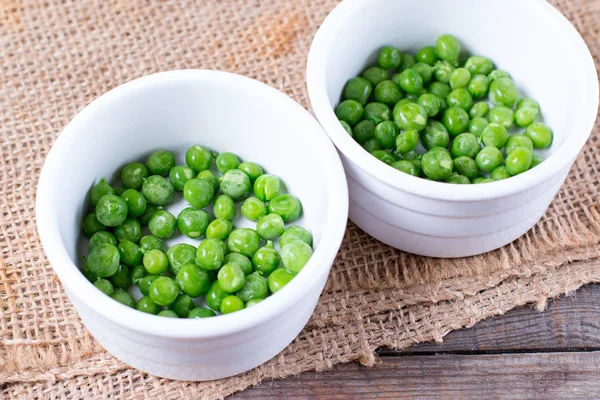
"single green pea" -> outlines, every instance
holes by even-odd
[[[389,152],[384,150],[375,150],[370,153],[374,156],[374,157],[388,165],[390,165],[396,161],[395,157]]]
[[[367,69],[363,72],[362,77],[363,78],[370,82],[373,87],[378,86],[376,85],[385,80],[389,79],[389,75],[386,69],[379,67],[375,66]]]
[[[430,120],[421,134],[421,142],[427,151],[435,147],[447,147],[449,143],[449,136],[448,132],[446,128],[443,124],[438,121]]]
[[[383,121],[390,120],[391,118],[391,111],[387,105],[380,103],[372,102],[367,104],[364,108],[364,119],[372,122],[376,125]]]
[[[119,196],[126,202],[128,212],[128,216],[133,217],[138,217],[144,214],[147,206],[147,202],[145,197],[141,193],[134,189],[127,189]]]
[[[475,159],[477,165],[479,169],[485,172],[490,172],[504,162],[504,159],[498,147],[494,146],[486,146],[478,153]]]
[[[484,101],[479,101],[481,102],[474,103],[469,112],[470,117],[473,118],[481,117],[485,117],[489,111],[489,107],[488,103]]]
[[[182,266],[190,264],[196,264],[196,259],[197,251],[196,247],[189,244],[183,243],[178,243],[167,250],[166,254],[168,259],[169,267],[171,271],[174,275],[177,275]]]
[[[483,177],[480,176],[472,180],[471,183],[473,184],[490,183],[495,181],[494,179]]]
[[[466,156],[461,156],[453,159],[453,166],[455,171],[460,175],[465,176],[471,180],[477,177],[479,174],[477,165],[474,159]]]
[[[522,134],[518,134],[514,135],[510,135],[505,145],[505,151],[507,155],[509,153],[518,147],[524,147],[530,150],[533,150],[533,143],[529,137]]]
[[[489,73],[488,76],[490,79],[492,81],[500,79],[506,78],[510,79],[510,75],[505,71],[496,69]]]
[[[219,218],[224,219],[231,221],[235,218],[236,213],[236,209],[234,201],[229,196],[225,195],[219,195],[215,200],[213,207],[213,213],[215,218]]]
[[[223,265],[230,263],[236,264],[240,267],[244,274],[244,275],[248,275],[252,273],[252,264],[249,258],[239,253],[230,253],[225,256],[223,261]]]
[[[306,243],[312,247],[313,242],[312,235],[309,231],[302,227],[298,226],[289,226],[281,236],[279,243],[281,248],[288,244],[297,239],[302,241]]]
[[[250,192],[252,186],[249,178],[246,174],[241,171],[236,169],[233,169],[226,172],[220,185],[220,188],[222,192],[230,197],[235,201],[241,200],[243,198]],[[261,179],[259,178],[256,182],[257,182]]]
[[[433,46],[427,46],[418,50],[415,56],[416,61],[427,64],[433,66],[438,59],[439,59]]]
[[[195,255],[195,263],[206,270],[216,270],[221,267],[225,256],[223,245],[221,240],[215,239],[206,239],[199,245]],[[231,246],[231,240],[229,240],[230,248]]]
[[[143,264],[147,272],[152,275],[157,275],[161,274],[167,270],[169,265],[167,255],[163,252],[159,250],[155,249],[144,254],[143,259]]]
[[[149,295],[150,299],[160,306],[168,306],[173,303],[179,294],[179,287],[176,282],[172,279],[168,277],[164,276],[160,276],[155,280],[154,280],[150,286],[149,291]]]
[[[413,129],[420,131],[424,129],[427,123],[427,110],[423,107],[415,103],[408,103],[397,109],[397,112],[394,113],[394,121],[397,123],[401,130],[408,130]]]
[[[242,215],[247,219],[253,221],[257,221],[268,213],[267,206],[264,202],[255,197],[248,197],[242,205],[241,210]]]
[[[492,146],[496,147],[500,149],[504,147],[508,139],[508,133],[506,129],[503,125],[496,123],[489,123],[486,127],[481,134],[481,140],[485,146]]]
[[[295,240],[283,246],[281,253],[281,261],[285,269],[289,272],[295,275],[301,271],[312,255],[312,247],[300,240]]]
[[[158,210],[152,214],[149,221],[148,227],[152,235],[153,235],[161,239],[167,239],[171,237],[175,231],[177,221],[173,215],[167,211],[163,210]]]
[[[235,154],[229,152],[225,152],[220,154],[216,157],[216,161],[217,169],[223,174],[230,170],[234,169],[238,169],[241,163],[239,159]]]
[[[540,113],[540,109],[539,105],[537,101],[529,97],[525,97],[518,100],[516,106],[517,110],[523,108],[532,108],[535,112],[536,115]]]
[[[122,224],[114,228],[114,233],[116,237],[119,241],[124,240],[128,240],[135,243],[139,242],[142,236],[141,226],[138,220],[134,218],[127,218]]]
[[[177,314],[174,311],[170,310],[161,310],[157,315],[162,317],[173,318],[179,318]]]
[[[143,254],[141,251],[140,246],[133,242],[128,240],[121,240],[117,246],[119,252],[120,262],[121,262],[130,266],[134,266],[139,265],[142,261]]]
[[[467,156],[474,159],[481,148],[476,136],[471,133],[462,133],[455,137],[452,142],[451,151],[452,157],[456,158],[462,156]]]
[[[88,243],[88,251],[90,251],[94,248],[103,243],[109,243],[116,246],[117,245],[117,241],[115,237],[112,233],[105,231],[98,231],[92,235]]]
[[[228,247],[231,252],[240,253],[251,258],[258,249],[260,239],[256,231],[249,228],[240,228],[232,231],[228,240]],[[269,208],[273,202],[272,200],[269,204]],[[283,216],[279,214],[285,220]]]
[[[95,287],[99,289],[100,291],[109,296],[114,292],[114,288],[110,281],[105,279],[99,279],[93,283]]]
[[[96,207],[99,201],[103,196],[108,195],[115,195],[114,189],[109,185],[103,176],[99,182],[90,189],[89,197],[91,205],[94,207]]]
[[[249,177],[251,182],[253,182],[260,176],[264,174],[264,172],[261,166],[253,162],[246,161],[241,163],[238,168],[240,170],[245,173]],[[351,129],[345,122],[343,123],[347,125],[351,133]]]
[[[511,176],[517,175],[526,171],[530,168],[533,160],[533,155],[531,150],[523,147],[517,147],[507,154],[505,161],[506,168]]]
[[[105,226],[115,227],[122,224],[127,217],[127,205],[123,199],[115,195],[108,194],[101,197],[96,206],[96,217],[101,224]]]
[[[339,121],[342,126],[347,133],[352,137],[353,137],[353,133],[352,129],[349,124],[344,121]]]
[[[481,137],[481,135],[485,129],[489,124],[488,120],[486,118],[480,117],[476,117],[472,118],[469,124],[469,131],[478,137]]]
[[[417,131],[413,129],[407,130],[400,133],[396,138],[395,142],[396,148],[396,152],[403,154],[409,152],[414,151],[418,143],[419,135]]]
[[[222,289],[217,279],[211,285],[205,297],[205,300],[208,306],[212,309],[218,311],[220,310],[220,306],[223,299],[230,295],[230,294]]]
[[[280,194],[281,188],[281,183],[280,178],[274,175],[266,174],[261,176],[255,181],[253,189],[255,197],[263,201],[269,201],[276,197]]]
[[[364,145],[369,139],[374,138],[375,130],[376,125],[370,120],[363,120],[356,124],[356,125],[353,129],[353,134],[354,138],[359,144]]]
[[[400,131],[398,125],[393,121],[383,121],[376,126],[375,131],[375,138],[382,148],[386,149],[390,149],[394,147],[396,142],[396,139]]]
[[[421,170],[412,161],[406,160],[398,160],[391,164],[391,168],[392,167],[400,171],[414,176],[419,177],[420,175]]]
[[[140,222],[141,226],[147,226],[149,222],[151,215],[162,208],[161,206],[157,206],[153,204],[149,203],[147,203],[146,209],[142,215],[138,217],[138,221]]]
[[[391,46],[385,46],[381,48],[378,54],[378,62],[379,66],[385,69],[395,69],[399,67],[401,63],[402,59],[402,55],[400,51],[396,48]]]
[[[452,89],[462,88],[466,88],[469,83],[471,79],[471,74],[469,70],[465,68],[456,68],[451,74],[449,82]]]
[[[132,268],[131,269],[130,278],[132,283],[136,285],[139,285],[140,280],[146,276],[147,276],[147,272],[144,266],[142,265],[137,265]]]
[[[444,34],[437,38],[435,48],[437,56],[441,59],[450,63],[454,64],[458,62],[459,57],[461,50],[461,46],[459,41],[453,36],[448,34]]]
[[[346,84],[343,91],[343,99],[356,101],[365,106],[373,91],[373,85],[367,80],[360,77],[356,77],[349,80]]]
[[[553,134],[549,127],[542,123],[537,122],[529,125],[525,131],[525,135],[529,137],[531,140],[535,149],[543,149],[547,148],[551,145],[553,138]]]
[[[514,115],[514,119],[515,123],[518,127],[526,127],[530,125],[534,122],[537,114],[534,108],[528,107],[522,107],[518,108]]]
[[[423,87],[423,79],[419,73],[413,69],[409,68],[400,73],[400,74],[395,80],[402,90],[408,93],[418,93]]]
[[[490,85],[489,94],[489,98],[492,103],[497,106],[502,105],[511,108],[513,107],[517,99],[518,95],[518,91],[516,87],[514,82],[508,78],[501,78],[492,81]]]
[[[429,85],[428,89],[429,93],[433,94],[437,96],[441,99],[445,100],[448,95],[451,91],[452,90],[449,84],[441,82],[435,81]]]
[[[280,215],[285,223],[289,223],[294,221],[300,217],[302,210],[301,202],[295,197],[289,194],[282,194],[270,200],[268,204],[268,214],[276,214]]]
[[[92,274],[101,278],[111,277],[118,269],[120,262],[120,256],[117,247],[109,243],[102,243],[94,248],[89,254],[87,261],[87,267]]]
[[[259,303],[265,299],[252,299],[247,302],[246,303],[245,308],[249,308],[258,304]]]
[[[487,94],[490,84],[490,79],[485,75],[474,75],[471,80],[468,84],[467,88],[472,97],[476,99],[480,99]]]
[[[136,304],[135,299],[127,292],[121,289],[116,289],[110,296],[111,298],[124,305],[131,308],[134,308]]]
[[[214,195],[214,186],[205,180],[197,179],[191,179],[186,182],[183,189],[184,198],[192,207],[200,209],[205,207],[211,202]],[[249,182],[249,178],[239,170],[234,170],[239,172]]]
[[[149,295],[149,290],[152,283],[155,280],[160,276],[158,275],[146,275],[146,276],[140,279],[138,285],[141,293],[146,296]]]
[[[428,117],[432,117],[436,116],[439,112],[441,107],[441,99],[436,95],[429,93],[422,95],[417,99],[417,103],[424,108],[427,112]]]
[[[490,176],[491,179],[496,180],[501,180],[506,179],[511,177],[511,175],[505,165],[500,165],[491,171]]]
[[[471,184],[470,180],[466,176],[455,173],[452,174],[452,175],[444,180],[445,183],[456,184]]]
[[[264,299],[268,294],[268,286],[267,281],[259,272],[255,272],[246,276],[244,286],[238,290],[236,294],[242,301],[246,303],[251,300],[258,299]]]
[[[512,109],[504,106],[497,106],[493,108],[489,111],[488,118],[491,123],[497,123],[503,126],[508,129],[513,125],[514,119],[514,113]]]
[[[449,84],[451,75],[454,70],[454,66],[446,61],[437,61],[434,67],[434,76],[437,81],[442,83]]]
[[[80,271],[88,281],[92,283],[99,279],[96,275],[89,270],[87,263],[86,257],[81,257],[83,262],[80,268]]]
[[[367,152],[371,153],[376,150],[381,150],[383,149],[381,145],[377,140],[377,139],[373,137],[365,142],[362,146]]]
[[[188,315],[188,318],[194,319],[199,318],[207,318],[216,316],[215,312],[209,309],[201,307],[198,307],[191,310]]]
[[[220,306],[220,312],[223,314],[227,314],[239,311],[244,308],[244,302],[238,297],[234,295],[230,295],[223,299]]]
[[[266,245],[262,248],[258,249],[252,257],[252,264],[254,271],[259,272],[262,276],[267,276],[279,266],[280,262],[280,258],[279,253],[275,250],[272,242],[268,241]]]
[[[532,161],[530,168],[530,169],[535,167],[543,162],[543,158],[540,156],[536,154],[533,154]]]
[[[146,161],[146,165],[150,174],[153,175],[167,176],[169,172],[175,165],[175,159],[174,154],[166,150],[158,150],[151,154]]]
[[[491,73],[493,69],[493,63],[489,58],[475,55],[468,58],[465,64],[465,68],[473,75],[480,74],[487,75]]]
[[[188,207],[181,211],[177,218],[177,229],[183,234],[191,238],[199,238],[204,235],[209,224],[209,215],[205,210]]]
[[[272,294],[276,293],[284,287],[293,279],[294,275],[283,268],[279,268],[274,271],[269,275],[268,280],[268,285],[269,289]]]
[[[228,220],[220,218],[216,218],[209,224],[206,230],[206,237],[209,239],[213,239],[226,240],[231,232],[233,228],[232,223]]]
[[[364,113],[364,109],[362,104],[355,100],[343,100],[335,109],[335,113],[338,119],[347,123],[351,126],[356,125],[362,118]]]
[[[444,148],[438,147],[434,147],[424,154],[421,163],[423,169],[423,173],[428,177],[435,180],[442,180],[450,176],[453,170],[453,162],[448,151]]]
[[[262,239],[269,240],[273,240],[280,236],[284,233],[285,228],[283,219],[280,215],[276,214],[270,214],[263,216],[258,220],[256,230],[258,234]]]
[[[442,121],[449,133],[453,137],[461,133],[465,132],[469,125],[469,117],[467,112],[463,108],[455,107],[449,107],[444,113]]]
[[[192,168],[187,166],[174,166],[169,173],[169,179],[173,186],[175,191],[182,191],[184,186],[186,182],[194,178],[195,174]]]
[[[469,92],[464,88],[459,88],[454,90],[446,97],[446,101],[449,107],[458,107],[463,109],[469,111],[473,104],[473,100]]]
[[[381,103],[391,107],[400,100],[403,98],[403,94],[400,88],[397,84],[390,80],[380,82],[374,89],[373,95],[375,102]]]
[[[229,293],[233,293],[239,290],[244,286],[245,282],[245,275],[240,266],[236,263],[232,263],[223,265],[219,270],[218,275],[218,281],[220,285],[223,290]]]
[[[397,70],[402,71],[409,68],[413,65],[414,65],[416,61],[412,55],[410,53],[406,52],[407,53],[402,53],[402,60],[399,68]]]
[[[212,162],[213,156],[209,149],[198,145],[194,145],[187,150],[185,158],[186,160],[186,164],[198,173],[205,170],[209,170]]]
[[[157,249],[165,252],[164,242],[159,238],[153,235],[146,235],[140,239],[140,251],[144,254],[149,251],[153,249]]]
[[[423,84],[427,84],[428,83],[432,80],[433,74],[433,67],[425,63],[419,62],[418,62],[413,65],[412,65],[410,69],[414,70],[416,72],[421,76]]]
[[[220,181],[221,176],[217,177],[212,171],[208,170],[204,170],[204,171],[199,172],[196,178],[202,180],[206,181],[212,185],[215,193],[219,189]]]
[[[153,203],[151,204],[162,206],[170,203],[172,199],[174,189],[172,184],[167,180],[161,176],[157,175],[152,175],[145,180],[142,187],[142,192],[148,202]]]
[[[126,290],[131,286],[132,282],[130,274],[130,269],[126,264],[121,264],[117,270],[109,279],[114,287]]]
[[[137,162],[133,162],[123,167],[121,171],[121,180],[126,188],[137,190],[141,190],[144,180],[149,177],[149,172],[147,168],[144,164]]]
[[[149,296],[143,296],[138,302],[136,306],[136,309],[143,312],[150,314],[157,315],[160,310],[159,306],[153,301],[151,299]]]
[[[210,279],[206,271],[203,270],[195,264],[189,264],[182,266],[177,274],[175,279],[182,292],[194,298],[207,293],[210,286]]]
[[[107,228],[103,224],[98,221],[97,217],[95,212],[93,213],[88,213],[84,218],[82,222],[82,231],[85,237],[90,237],[98,232],[104,231]]]

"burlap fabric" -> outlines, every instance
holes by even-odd
[[[357,359],[369,366],[375,362],[374,349],[383,346],[399,349],[421,341],[440,340],[447,333],[531,301],[543,309],[547,298],[569,292],[586,283],[600,281],[600,227],[599,200],[600,130],[598,126],[547,213],[532,231],[509,246],[482,256],[452,260],[435,260],[406,254],[379,243],[351,224],[316,312],[301,335],[275,359],[241,376],[207,383],[178,382],[155,378],[130,368],[105,352],[86,331],[42,252],[36,230],[34,206],[36,184],[45,156],[58,134],[75,113],[99,95],[121,83],[154,72],[184,68],[210,68],[240,73],[260,80],[292,96],[304,106],[309,107],[304,78],[305,62],[310,43],[321,21],[336,4],[336,0],[273,0],[130,2],[126,0],[98,1],[45,1],[3,0],[0,4],[0,186],[0,387],[5,398],[171,398],[188,397],[219,398],[262,381],[309,371],[319,371]],[[555,3],[583,35],[598,62],[600,51],[600,0],[560,1]]]

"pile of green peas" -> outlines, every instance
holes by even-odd
[[[489,58],[476,55],[465,58],[461,52],[461,44],[454,36],[446,34],[438,37],[434,46],[423,47],[413,55],[390,46],[383,47],[378,54],[378,65],[367,68],[361,76],[350,79],[343,88],[342,101],[334,110],[345,130],[367,151],[381,161],[402,172],[426,179],[455,184],[484,183],[505,179],[523,173],[544,161],[533,149],[547,149],[553,141],[552,130],[540,121],[541,116],[539,104],[532,98],[520,97],[516,85],[507,72],[497,69]]]
[[[312,255],[312,234],[302,226],[290,225],[301,216],[302,208],[300,200],[285,191],[279,176],[265,173],[260,165],[253,162],[242,162],[235,154],[227,152],[217,154],[202,146],[194,145],[185,154],[185,165],[176,165],[175,154],[166,150],[159,150],[150,155],[145,163],[131,162],[120,170],[120,186],[111,186],[104,177],[90,189],[89,196],[91,210],[83,219],[82,232],[89,240],[87,244],[88,255],[82,259],[81,271],[98,289],[118,302],[141,311],[165,317],[202,318],[231,313],[255,305],[270,295],[280,290],[300,272]],[[166,248],[165,241],[178,233],[199,241],[198,247],[184,242]],[[189,205],[176,216],[164,208],[181,195]],[[233,224],[238,213],[236,203],[241,203],[240,213],[246,219],[256,223],[256,228],[236,228]],[[135,299],[136,286],[143,297]],[[278,241],[280,252],[274,245]]]

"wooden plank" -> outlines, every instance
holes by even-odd
[[[321,373],[308,373],[278,381],[267,382],[233,396],[234,399],[353,399],[397,399],[401,398],[420,399],[541,399],[557,399],[572,398],[595,399],[600,398],[600,352],[504,354],[490,355],[432,355],[383,357],[380,364],[372,368],[364,367],[356,363],[337,366],[334,370]]]

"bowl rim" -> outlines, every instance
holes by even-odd
[[[326,87],[325,60],[334,41],[338,38],[337,31],[347,16],[367,6],[368,0],[345,0],[336,6],[323,22],[317,32],[311,45],[306,66],[307,86],[313,112],[339,151],[354,164],[373,178],[390,187],[425,198],[455,202],[466,202],[486,200],[505,197],[522,192],[543,183],[570,166],[591,134],[598,113],[599,97],[598,77],[592,56],[583,38],[568,20],[555,8],[544,0],[530,0],[526,4],[552,19],[557,29],[561,29],[576,50],[578,57],[576,61],[586,73],[579,78],[589,80],[582,102],[586,109],[580,113],[586,117],[578,123],[578,129],[574,129],[568,141],[564,141],[556,152],[535,168],[506,180],[491,182],[484,185],[453,185],[424,179],[401,173],[370,155],[348,135],[339,122],[329,102]],[[521,0],[505,0],[518,4]]]
[[[66,126],[56,140],[47,156],[39,178],[36,196],[36,219],[41,242],[47,258],[66,289],[69,297],[74,296],[107,319],[128,329],[152,336],[168,338],[191,339],[211,338],[231,334],[252,328],[287,311],[295,304],[303,300],[309,291],[317,285],[324,275],[328,275],[345,233],[348,213],[348,195],[346,179],[340,159],[333,145],[319,124],[307,110],[285,94],[266,84],[244,76],[215,70],[189,69],[155,73],[122,84],[95,99],[78,113]],[[238,313],[203,319],[201,323],[186,319],[170,319],[166,324],[164,317],[147,314],[120,304],[96,289],[83,275],[68,254],[59,232],[57,219],[53,213],[52,182],[57,179],[56,172],[63,153],[68,152],[70,143],[75,136],[81,134],[81,127],[99,111],[109,106],[122,97],[143,89],[181,81],[219,82],[228,83],[251,89],[257,98],[271,98],[306,128],[307,135],[322,149],[324,168],[330,190],[327,200],[329,210],[321,241],[303,270],[281,291],[270,296],[257,305]]]

